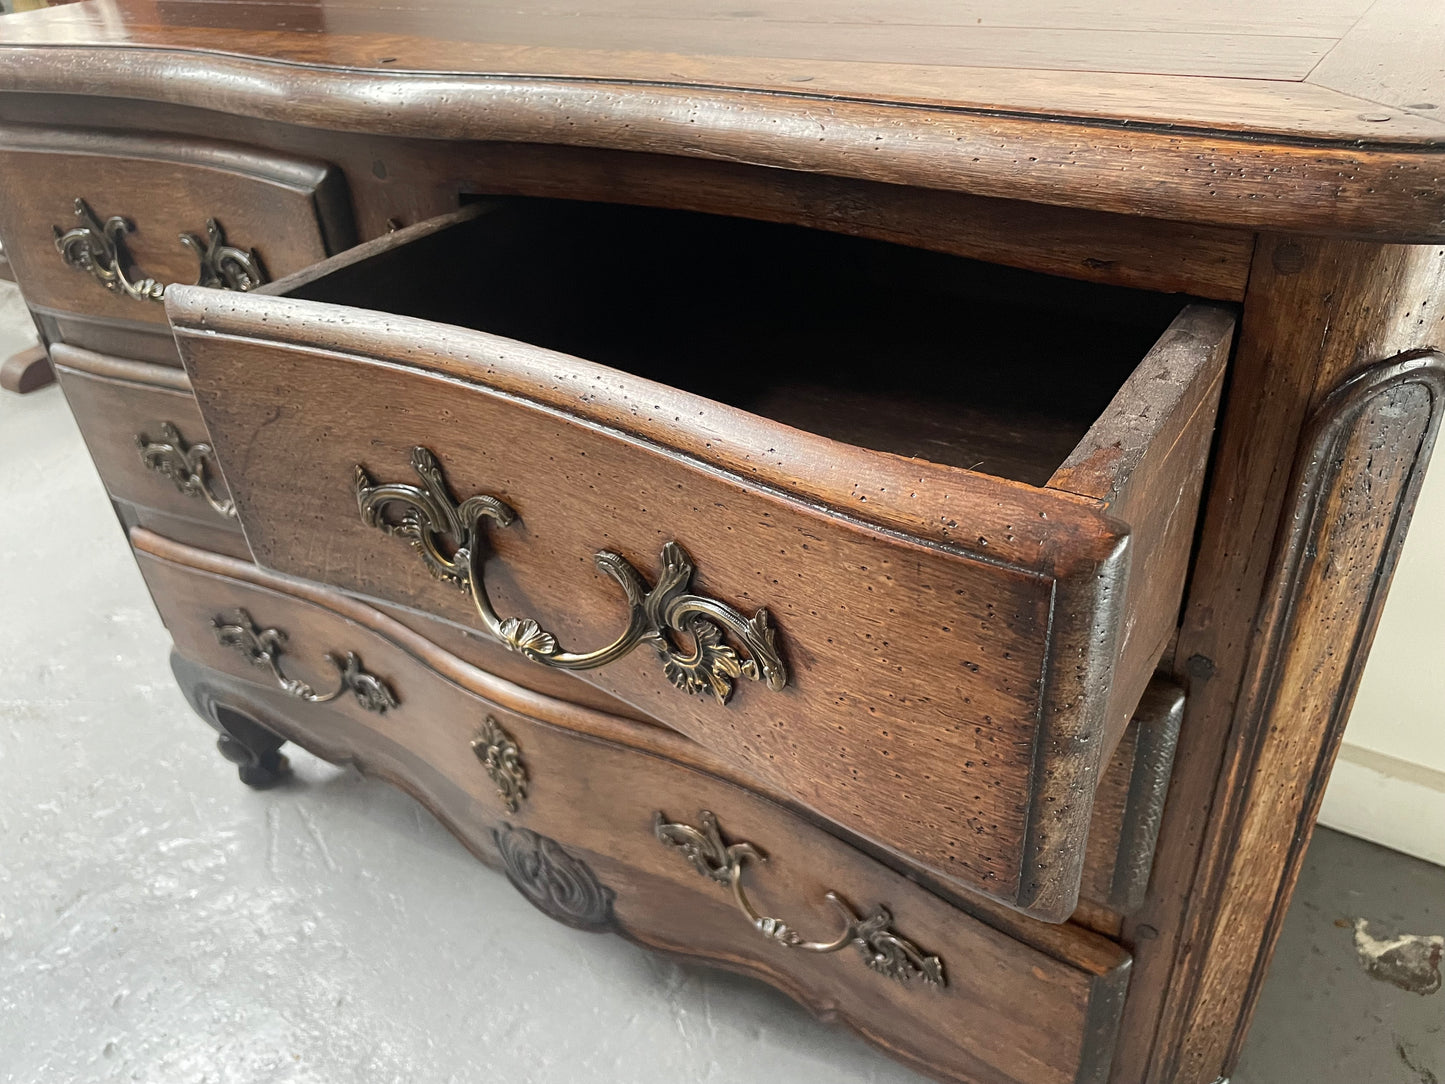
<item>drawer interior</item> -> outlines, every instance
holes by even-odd
[[[353,262],[331,261],[328,273],[279,284],[292,297],[356,306],[489,332],[594,361],[849,444],[1043,486],[1069,456],[1180,309],[1178,297],[1039,275],[910,247],[800,227],[674,210],[518,197],[477,203],[457,221]]]

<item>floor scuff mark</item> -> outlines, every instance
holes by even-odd
[[[1445,936],[1405,934],[1379,940],[1370,934],[1368,920],[1356,918],[1353,923],[1355,949],[1361,965],[1370,976],[1415,994],[1428,995],[1438,992],[1442,985],[1440,964],[1445,951]]]
[[[1419,1084],[1439,1084],[1438,1078],[1430,1069],[1416,1063],[1411,1055],[1412,1051],[1406,1044],[1397,1037],[1396,1048],[1397,1055],[1401,1061],[1416,1077]]]

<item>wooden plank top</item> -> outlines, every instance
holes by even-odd
[[[320,127],[444,138],[552,142],[687,154],[1178,219],[1420,241],[1445,238],[1445,4],[1438,0],[969,0],[517,0],[503,5],[457,0],[85,0],[0,18],[0,90],[96,94],[177,103]]]

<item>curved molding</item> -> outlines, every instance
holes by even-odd
[[[1435,182],[1445,147],[1288,138],[1279,135],[1131,125],[1124,141],[1119,124],[1039,113],[1007,113],[979,107],[814,94],[757,87],[635,79],[406,71],[383,72],[160,46],[54,45],[6,46],[0,91],[73,94],[81,71],[88,93],[194,107],[288,124],[380,135],[572,145],[702,157],[1059,205],[1224,225],[1346,234],[1415,242],[1445,239],[1445,194]],[[1262,184],[1283,198],[1257,199]]]
[[[358,357],[393,366],[404,357],[408,368],[454,384],[472,394],[525,401],[679,455],[709,471],[721,469],[735,478],[864,526],[900,533],[902,540],[1026,574],[1088,583],[1121,556],[1130,530],[1095,499],[975,473],[961,487],[959,470],[918,460],[910,463],[912,497],[897,485],[896,457],[784,427],[736,407],[670,388],[666,394],[686,406],[686,426],[634,409],[637,400],[658,394],[659,385],[647,379],[571,356],[562,370],[553,351],[486,332],[439,325],[423,319],[351,309],[333,309],[292,297],[211,291],[178,284],[167,291],[166,310],[178,340],[267,342],[335,357]],[[968,531],[947,527],[949,518],[971,524]],[[970,505],[969,494],[986,495]]]
[[[391,740],[378,730],[363,729],[353,733],[366,744],[329,742],[322,730],[310,731],[287,715],[279,691],[251,685],[173,652],[173,666],[192,705],[221,706],[257,717],[280,738],[298,744],[331,763],[352,766],[364,776],[387,783],[415,798],[478,859],[502,871],[520,894],[549,917],[586,932],[606,932],[670,957],[748,975],[774,987],[823,1021],[844,1026],[897,1060],[937,1076],[939,1068],[917,1049],[899,1043],[897,1031],[880,1025],[885,1018],[873,1013],[850,1012],[788,963],[792,953],[770,959],[768,953],[741,955],[724,947],[682,943],[616,911],[617,893],[601,881],[589,864],[548,836],[504,822],[482,825],[439,797],[391,751]],[[1118,945],[1079,927],[1060,927],[1021,920],[1017,914],[996,912],[980,901],[970,901],[969,909],[958,912],[962,923],[982,922],[1003,937],[1010,937],[1068,966],[1089,974],[1097,985],[1096,1009],[1103,1015],[1117,1014],[1113,999],[1121,999],[1128,977],[1129,956]],[[1099,1081],[1114,1040],[1107,1030],[1089,1033],[1090,1049],[1081,1052],[1080,1080]],[[641,754],[675,760],[690,771],[710,771],[635,742],[621,741]],[[586,710],[534,694],[551,714]],[[637,887],[620,880],[617,888],[635,891]],[[934,993],[947,997],[952,990],[940,986]],[[763,797],[767,793],[744,783],[738,783]],[[541,728],[557,724],[533,720]],[[676,743],[680,753],[691,743]],[[650,747],[657,736],[645,735]]]
[[[1367,613],[1383,604],[1384,586],[1389,583],[1430,454],[1445,398],[1445,355],[1432,351],[1410,352],[1365,368],[1331,392],[1311,415],[1291,480],[1292,508],[1282,519],[1282,534],[1277,543],[1270,592],[1260,624],[1267,631],[1253,671],[1264,676],[1263,691],[1255,705],[1256,714],[1266,714],[1279,687],[1277,680],[1283,652],[1301,600],[1300,585],[1310,567],[1323,556],[1315,543],[1324,526],[1330,486],[1340,480],[1343,467],[1339,450],[1361,426],[1372,422],[1366,411],[1375,400],[1415,384],[1429,395],[1428,420],[1417,445],[1406,481],[1398,490],[1387,533],[1381,546]],[[1385,411],[1386,429],[1408,423],[1408,417],[1393,409]],[[1361,630],[1374,628],[1372,619],[1361,622]],[[1351,665],[1363,668],[1363,659],[1354,659]],[[1359,642],[1350,645],[1351,651],[1359,651]]]
[[[128,536],[136,553],[166,565],[232,580],[304,602],[366,630],[408,654],[444,680],[499,707],[576,735],[620,745],[645,756],[662,758],[757,795],[792,816],[807,819],[811,816],[792,796],[673,731],[631,721],[520,686],[466,662],[395,619],[365,603],[309,581],[290,579],[236,558],[198,550],[141,527],[132,527]],[[970,913],[1016,940],[1071,965],[1098,971],[1117,968],[1125,957],[1117,945],[1100,937],[1091,939],[1091,957],[1081,960],[1055,936],[1070,928],[1070,941],[1077,943],[1077,929],[1029,919],[1013,909],[979,896],[969,898]],[[863,841],[845,832],[838,832],[850,845],[879,858]],[[395,773],[367,771],[406,788],[410,785]],[[349,762],[332,750],[318,749],[318,754],[335,763]],[[290,736],[292,726],[281,718],[274,728]],[[225,678],[227,682],[241,688],[240,679]]]
[[[1238,910],[1248,906],[1229,884],[1261,876],[1254,865],[1220,873],[1198,896],[1212,928],[1238,938],[1242,928],[1259,941],[1230,949],[1233,957],[1255,954],[1242,1010],[1227,1031],[1231,1065],[1243,1038],[1291,895],[1368,652],[1445,409],[1445,354],[1425,349],[1404,353],[1361,369],[1325,396],[1308,417],[1279,522],[1267,586],[1254,626],[1258,631],[1242,684],[1237,760],[1249,773],[1225,795],[1221,853],[1255,854],[1241,843],[1284,816],[1291,828],[1282,865],[1266,870],[1274,898],[1262,923]],[[1182,1078],[1216,1057],[1216,1028],[1201,1021],[1208,980],[1191,980],[1187,1016],[1195,1022],[1179,1048],[1167,1055]],[[1307,712],[1314,702],[1321,708],[1308,743],[1278,733],[1277,720]],[[1217,967],[1218,957],[1201,948],[1202,967]],[[1229,1002],[1217,1002],[1213,1009],[1230,1013]]]

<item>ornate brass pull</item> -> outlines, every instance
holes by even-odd
[[[159,302],[164,299],[165,285],[133,268],[124,237],[135,229],[133,223],[123,215],[113,215],[102,223],[84,199],[76,198],[74,208],[79,224],[68,230],[53,226],[56,247],[66,265],[89,274],[109,290],[118,292],[135,300]],[[255,253],[226,244],[223,229],[214,218],[206,221],[206,241],[193,234],[179,234],[179,241],[193,252],[200,263],[196,285],[241,291],[253,289],[267,281]]]
[[[424,484],[420,487],[403,483],[377,484],[362,466],[355,467],[355,493],[364,523],[405,539],[419,552],[432,574],[468,592],[484,627],[510,649],[544,665],[571,670],[595,669],[621,658],[642,642],[656,649],[668,679],[678,688],[727,703],[737,678],[764,679],[771,690],[786,686],[787,675],[765,607],[748,619],[728,605],[687,591],[694,568],[681,546],[669,541],[662,549],[662,572],[655,587],[649,587],[642,575],[620,555],[606,550],[595,554],[596,565],[619,584],[631,607],[628,626],[610,645],[580,654],[562,649],[556,638],[531,619],[499,617],[488,597],[483,579],[486,546],[482,520],[489,518],[504,528],[516,520],[516,512],[497,498],[480,494],[458,504],[446,483],[434,454],[422,446],[412,450],[412,466]],[[724,641],[724,630],[742,642],[744,654]],[[691,648],[679,647],[675,637],[691,638]],[[397,505],[400,515],[387,519],[387,508]]]
[[[351,651],[342,656],[330,653],[325,656],[338,672],[340,684],[329,693],[319,693],[306,682],[285,676],[279,662],[287,636],[277,628],[259,628],[245,609],[237,608],[229,616],[219,615],[211,622],[220,645],[234,648],[255,665],[269,669],[283,692],[292,697],[311,703],[329,703],[349,691],[365,711],[382,714],[397,707],[400,701],[386,682],[363,668],[359,657]]]
[[[487,715],[481,730],[471,744],[474,753],[484,766],[508,812],[515,813],[527,793],[528,775],[517,744],[493,716]]]
[[[837,892],[828,891],[824,898],[837,909],[845,924],[841,933],[830,941],[808,941],[780,919],[761,915],[749,901],[741,881],[747,861],[766,862],[766,855],[749,842],[724,843],[715,814],[703,809],[698,816],[700,827],[667,821],[661,811],[654,814],[654,834],[666,846],[678,850],[700,875],[730,887],[735,903],[755,929],[772,942],[793,949],[815,953],[835,953],[850,944],[856,946],[868,968],[906,985],[915,980],[940,988],[947,985],[942,962],[938,957],[924,954],[915,945],[892,930],[892,915],[885,906],[877,905],[867,917],[859,917]]]
[[[216,513],[233,519],[237,514],[232,500],[220,500],[211,489],[208,464],[215,450],[206,441],[188,445],[173,422],[165,421],[160,423],[160,440],[153,440],[142,433],[135,438],[144,466],[170,480],[183,495],[203,499]]]
[[[196,255],[199,265],[196,285],[239,292],[246,292],[265,284],[267,280],[254,250],[244,250],[226,243],[224,231],[216,219],[208,218],[205,225],[206,237],[204,241],[194,234],[181,234],[178,239]]]

